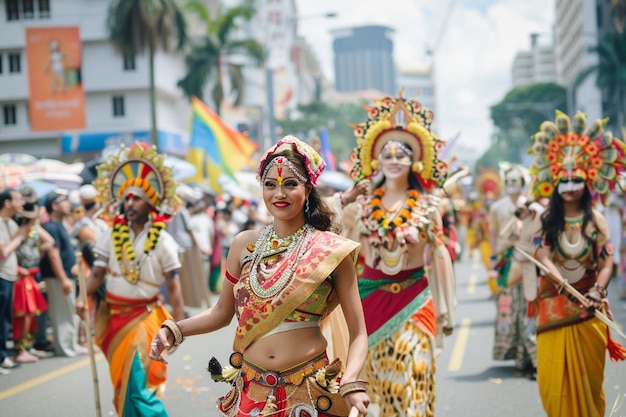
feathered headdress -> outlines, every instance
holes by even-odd
[[[128,192],[133,192],[151,205],[159,214],[172,215],[180,201],[176,194],[176,181],[173,179],[171,169],[163,164],[164,157],[156,152],[154,148],[144,143],[135,143],[129,148],[122,146],[117,154],[112,155],[103,163],[97,167],[98,175],[94,183],[104,205],[122,199]]]
[[[363,123],[353,125],[357,144],[351,155],[351,160],[354,164],[350,175],[355,182],[372,177],[378,172],[378,162],[377,158],[385,144],[391,140],[401,141],[409,145],[412,151],[412,170],[416,175],[423,187],[429,191],[442,185],[446,178],[449,165],[438,158],[438,154],[445,146],[445,142],[441,140],[429,129],[433,119],[433,112],[425,108],[416,100],[403,99],[401,90],[399,98],[388,97],[374,102],[372,106],[363,106],[367,111],[369,120]]]
[[[502,195],[504,186],[499,172],[495,169],[480,167],[479,169],[479,173],[476,178],[475,183],[475,188],[480,201],[485,201],[487,198],[487,194],[490,194],[493,199],[499,199]]]
[[[612,136],[611,132],[603,130],[609,119],[597,120],[587,130],[587,116],[581,112],[577,112],[575,116],[572,129],[570,118],[564,113],[557,110],[555,122],[546,121],[541,124],[540,131],[533,135],[534,143],[528,151],[534,158],[529,171],[533,177],[531,188],[534,200],[545,197],[550,197],[555,187],[561,179],[581,178],[587,185],[595,202],[599,198],[602,203],[606,203],[610,191],[615,191],[620,187],[619,176],[626,172],[626,145],[620,140]]]

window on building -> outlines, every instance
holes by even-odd
[[[19,13],[18,0],[6,0],[6,11],[7,19],[8,21],[19,20]]]
[[[34,17],[34,0],[22,0],[22,4],[23,16],[24,19],[33,19]]]
[[[136,69],[135,62],[135,56],[133,55],[124,55],[123,60],[123,67],[125,71],[133,71]]]
[[[124,96],[113,96],[112,98],[113,110],[113,116],[116,117],[122,117],[125,115],[124,102]]]
[[[4,73],[3,72],[3,56],[4,55],[0,54],[0,74]]]
[[[9,73],[20,73],[21,71],[21,54],[18,52],[8,53],[9,69]]]
[[[6,104],[3,106],[4,124],[5,125],[16,125],[16,105],[14,104]]]
[[[39,17],[42,18],[49,18],[50,16],[50,7],[49,0],[38,0],[39,6]]]

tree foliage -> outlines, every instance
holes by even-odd
[[[328,130],[331,149],[338,161],[347,160],[356,143],[352,127],[348,124],[361,123],[368,117],[365,111],[360,105],[353,103],[346,103],[330,105],[320,101],[316,101],[306,105],[300,105],[295,112],[290,113],[284,120],[277,120],[277,124],[284,134],[292,134],[306,141],[317,135],[324,129]]]
[[[497,167],[500,162],[507,161],[513,163],[519,163],[531,143],[530,136],[537,132],[541,123],[546,120],[553,120],[557,109],[565,111],[567,103],[566,89],[554,83],[541,83],[517,88],[509,91],[501,101],[490,108],[491,118],[496,129],[491,141],[490,147],[477,161],[478,165],[493,167]]]
[[[243,20],[248,21],[253,18],[256,12],[252,1],[246,1],[242,5],[219,11],[216,15],[212,16],[201,1],[189,1],[186,8],[194,14],[205,24],[206,34],[202,38],[193,40],[191,50],[186,57],[187,74],[178,82],[178,86],[182,89],[187,97],[196,96],[203,100],[204,90],[208,82],[211,86],[211,96],[216,112],[220,113],[221,104],[224,97],[224,71],[229,80],[235,97],[233,105],[237,106],[242,103],[245,87],[243,72],[244,63],[233,61],[234,56],[242,57],[258,67],[264,61],[264,53],[262,45],[254,39],[239,39],[239,23]]]
[[[180,50],[184,48],[187,42],[186,23],[182,12],[176,0],[114,0],[109,6],[107,18],[107,26],[110,38],[114,45],[125,54],[134,56],[147,50],[149,54],[149,75],[151,126],[151,134],[153,143],[158,146],[157,135],[156,108],[156,98],[154,76],[154,55],[159,46],[164,50],[170,50],[173,44],[176,49]]]
[[[611,105],[604,110],[611,119],[611,124],[614,129],[620,129],[624,127],[624,97],[626,81],[626,32],[618,32],[611,30],[607,30],[601,37],[597,45],[589,48],[589,52],[598,54],[598,63],[583,70],[577,77],[574,85],[578,85],[591,75],[596,74],[595,85],[606,92]]]

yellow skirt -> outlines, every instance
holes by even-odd
[[[537,335],[537,349],[538,375],[537,382],[541,399],[548,417],[603,417],[605,413],[605,395],[603,389],[603,383],[607,343],[607,327],[597,317],[583,322],[543,332]]]

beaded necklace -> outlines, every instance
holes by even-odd
[[[583,220],[583,215],[579,215],[579,216],[568,218],[570,217],[565,217],[565,221],[564,230],[574,230],[574,231],[583,229],[582,228]]]
[[[148,255],[154,248],[159,240],[160,234],[165,226],[164,219],[160,216],[153,216],[153,221],[149,229],[144,245],[143,255],[141,259],[137,259],[137,256],[130,238],[130,229],[127,221],[123,215],[120,215],[115,218],[112,230],[112,237],[116,259],[120,266],[121,272],[124,278],[130,283],[135,284],[138,282],[140,271],[143,264]]]
[[[293,234],[285,238],[279,238],[275,233],[273,225],[266,226],[260,233],[253,252],[250,270],[249,281],[251,290],[258,296],[262,298],[272,298],[283,292],[293,280],[297,263],[307,249],[308,243],[313,235],[314,227],[305,224]],[[277,265],[266,265],[262,260],[268,257],[272,257],[280,253],[284,253],[284,261]]]
[[[370,216],[372,220],[375,220],[376,227],[371,231],[378,234],[381,238],[385,236],[390,232],[391,234],[398,227],[404,226],[411,217],[412,210],[417,206],[417,201],[421,195],[417,190],[411,189],[407,190],[404,205],[394,217],[390,218],[386,217],[386,211],[383,205],[382,199],[384,196],[384,190],[382,187],[376,189],[373,193],[373,197],[370,203],[371,209],[372,210]]]

